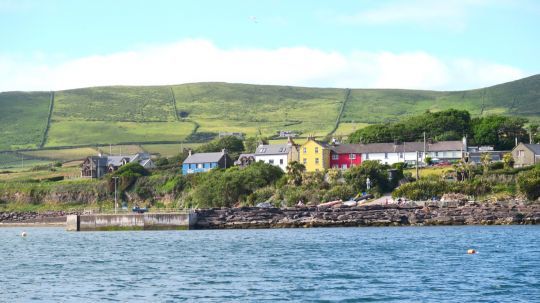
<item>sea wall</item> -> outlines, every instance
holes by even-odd
[[[256,228],[283,228],[316,227],[376,226],[441,225],[494,225],[517,224],[540,224],[540,205],[471,204],[466,206],[444,207],[431,206],[417,207],[412,207],[392,205],[375,205],[355,207],[323,208],[312,207],[308,208],[287,208],[283,209],[275,208],[217,208],[196,210],[197,218],[196,229],[233,229]]]
[[[196,218],[196,214],[192,213],[146,213],[144,214],[103,214],[81,215],[69,215],[66,219],[66,230],[71,231],[128,230],[150,230],[173,229],[190,229],[194,225]]]

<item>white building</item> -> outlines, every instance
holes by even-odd
[[[255,162],[262,162],[278,166],[284,171],[286,171],[286,168],[289,162],[298,161],[298,146],[289,137],[289,141],[285,144],[281,144],[265,145],[262,144],[258,146],[255,152]]]
[[[362,152],[362,161],[373,160],[390,165],[401,162],[409,163],[413,163],[417,160],[422,163],[427,156],[435,160],[447,161],[458,160],[462,159],[463,153],[466,152],[466,144],[462,141],[442,141],[435,143],[412,142],[394,143],[376,143],[363,145],[360,149]],[[418,154],[418,160],[416,158]]]

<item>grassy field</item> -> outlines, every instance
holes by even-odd
[[[189,143],[187,144],[145,144],[140,146],[147,152],[153,154],[158,154],[163,157],[170,157],[178,155],[183,148],[189,149],[189,148],[193,149],[201,145],[200,143]]]
[[[4,181],[15,182],[33,180],[40,180],[53,177],[63,176],[67,179],[77,179],[80,175],[80,168],[77,166],[70,167],[65,167],[55,168],[55,171],[47,170],[32,171],[31,169],[27,168],[23,170],[19,170],[11,173],[0,173],[0,181]]]
[[[199,83],[173,86],[178,112],[201,125],[200,131],[218,132],[223,131],[241,131],[249,135],[257,134],[260,130],[263,135],[272,135],[282,129],[305,132],[326,132],[330,131],[336,119],[341,105],[344,99],[344,90],[277,86],[262,86],[239,84],[209,83]]]
[[[424,177],[431,177],[435,176],[440,177],[448,171],[453,170],[453,166],[447,166],[445,167],[430,167],[420,168],[419,170],[419,174],[421,178]],[[415,175],[416,177],[416,169],[412,168],[414,169],[405,169],[404,172],[408,172],[412,174],[414,178]]]
[[[98,153],[98,149],[92,148],[87,147],[85,148],[59,149],[60,150],[41,150],[21,152],[19,153],[26,156],[34,158],[48,159],[51,160],[64,162],[65,161],[70,161],[78,159],[82,159],[88,156],[95,155]]]
[[[46,146],[66,146],[128,142],[181,141],[190,135],[198,124],[197,131],[217,133],[226,131],[245,132],[248,136],[260,134],[270,136],[281,130],[300,131],[304,137],[310,134],[324,136],[333,129],[346,95],[345,89],[295,87],[216,83],[197,83],[169,86],[139,87],[108,87],[86,88],[55,92],[55,99]],[[468,110],[475,116],[496,113],[526,117],[535,122],[540,122],[540,75],[483,89],[449,92],[379,89],[352,89],[335,134],[343,136],[367,124],[394,121],[429,110],[434,111],[455,108]],[[36,147],[41,143],[47,122],[50,94],[46,92],[10,92],[0,94],[0,135],[0,150]]]
[[[47,92],[26,93],[22,92],[6,92],[0,94],[0,150],[18,149],[25,148],[34,148],[38,146],[42,139],[47,123],[50,101],[50,94]]]
[[[52,117],[55,121],[73,120],[106,121],[133,121],[137,122],[176,121],[176,115],[169,87],[126,87],[101,87],[70,90],[57,92],[55,95],[55,100],[54,109]]]
[[[191,133],[194,128],[194,124],[187,122],[144,122],[140,123],[132,122],[83,121],[59,121],[52,124],[49,133],[49,137],[46,146],[65,146],[91,144],[105,144],[121,142],[168,141],[182,141]]]

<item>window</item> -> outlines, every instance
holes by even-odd
[[[203,164],[202,163],[198,163],[200,164],[197,164],[197,168],[203,168]]]
[[[284,163],[283,159],[280,159],[280,165],[284,164]]]
[[[518,150],[518,157],[523,157],[524,155],[524,150]]]
[[[319,164],[319,158],[315,158],[315,164]]]
[[[342,169],[344,170],[348,168],[347,165],[348,164],[342,164]]]
[[[366,153],[365,155],[365,159],[368,160],[369,160],[369,153]]]
[[[274,164],[274,160],[272,159],[271,159],[267,162],[270,164]]]
[[[319,151],[318,147],[315,147],[315,153],[318,153]]]
[[[387,159],[388,159],[388,153],[384,153],[384,158]]]
[[[303,149],[303,153],[307,153],[307,149],[305,146]]]
[[[260,150],[259,148],[259,153],[265,153],[267,149],[265,148],[261,148]]]
[[[439,156],[439,152],[435,152],[435,156],[438,157]]]
[[[349,153],[349,158],[352,160],[356,159],[356,154],[351,153],[350,155]]]
[[[303,158],[303,163],[304,165],[307,164],[307,159],[305,158]]]
[[[339,159],[339,155],[337,154],[332,154],[332,160],[338,160]]]
[[[399,158],[403,158],[403,153],[399,153]]]

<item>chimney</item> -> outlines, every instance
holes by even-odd
[[[467,136],[463,136],[462,141],[463,146],[463,150],[466,151],[468,150],[467,140]]]
[[[188,149],[188,156],[191,156],[192,154],[192,150],[190,149]]]
[[[222,154],[226,154],[227,152],[227,150],[226,149],[222,149]]]
[[[294,146],[294,142],[291,136],[288,136],[288,138],[287,145],[290,146]]]

